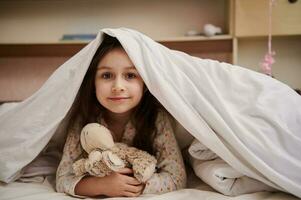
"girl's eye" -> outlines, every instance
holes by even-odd
[[[101,74],[101,78],[104,79],[110,79],[112,76],[112,74],[108,72],[104,72],[106,73]]]
[[[126,76],[127,79],[133,79],[137,77],[138,76],[134,73],[127,73]]]

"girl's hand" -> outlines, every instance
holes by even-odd
[[[137,179],[129,175],[133,174],[133,170],[128,168],[124,168],[117,172],[114,172],[111,174],[107,176],[100,179],[104,195],[112,197],[118,197],[122,196],[127,197],[135,197],[139,196],[142,192],[144,188],[144,184],[140,183]]]

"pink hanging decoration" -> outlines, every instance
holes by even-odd
[[[272,8],[275,3],[276,0],[269,0],[269,23],[268,42],[268,51],[265,55],[262,63],[261,64],[261,68],[264,74],[271,76],[272,76],[272,64],[275,63],[275,60],[273,56],[276,54],[274,53],[276,52],[272,51]]]
[[[272,64],[276,62],[275,61],[273,57],[275,54],[275,52],[267,52],[264,57],[262,64],[261,62],[261,67],[264,74],[271,76],[272,76]]]

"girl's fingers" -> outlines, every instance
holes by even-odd
[[[136,185],[138,186],[132,185],[127,185],[125,189],[127,192],[137,193],[141,193],[143,189],[143,185],[142,184],[140,185]]]
[[[136,178],[128,176],[127,178],[126,176],[126,183],[132,185],[141,185],[141,184]]]
[[[125,191],[123,196],[128,197],[136,197],[140,195],[142,193],[139,192],[137,193]]]
[[[123,169],[119,169],[117,172],[121,174],[133,174],[133,170],[129,168],[121,168]]]

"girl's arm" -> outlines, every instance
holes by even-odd
[[[56,179],[56,190],[59,192],[63,192],[71,195],[77,197],[84,197],[88,196],[91,197],[100,195],[104,195],[113,197],[122,196],[132,197],[140,195],[142,191],[144,186],[139,183],[135,178],[134,178],[127,175],[132,173],[132,170],[128,169],[124,169],[118,173],[113,173],[109,176],[100,178],[101,177],[81,176],[77,176],[73,173],[72,164],[81,156],[83,151],[80,145],[80,137],[76,130],[72,130],[68,135],[65,145],[63,153],[62,159],[57,170]]]
[[[57,192],[62,192],[75,196],[74,189],[76,185],[84,176],[75,176],[75,174],[73,174],[72,164],[82,155],[83,151],[80,145],[80,137],[78,131],[80,131],[73,128],[68,134],[64,148],[62,158],[57,170],[56,175],[56,188]]]
[[[124,168],[118,173],[114,172],[108,176],[102,177],[86,177],[80,180],[75,187],[75,193],[80,195],[93,197],[94,196],[104,195],[112,197],[119,197],[123,196],[128,197],[135,197],[141,194],[144,187],[138,180],[128,175],[133,173],[132,169]]]
[[[183,188],[186,186],[186,175],[185,166],[183,161],[182,156],[172,129],[170,122],[166,113],[159,112],[158,117],[156,123],[158,132],[156,137],[154,141],[154,148],[156,153],[156,157],[158,161],[159,172],[154,174],[147,182],[143,193],[164,193]]]

